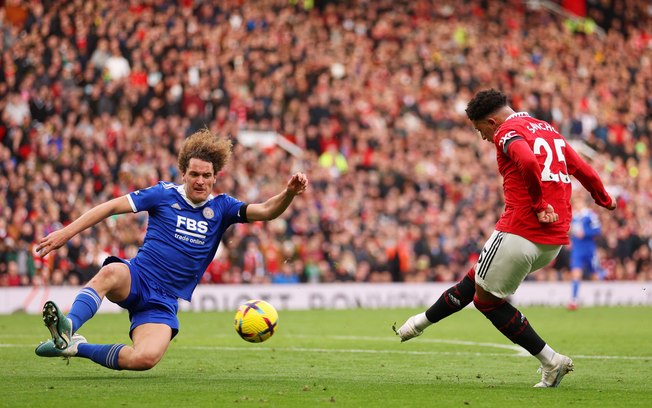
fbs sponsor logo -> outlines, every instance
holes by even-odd
[[[177,216],[176,230],[174,235],[176,239],[188,242],[193,244],[204,245],[206,242],[206,234],[208,231],[208,221],[197,221],[191,218],[181,216]]]
[[[197,221],[191,218],[181,216],[177,216],[177,224],[176,222],[177,231],[175,232],[184,233],[189,235],[196,236],[201,238],[205,238],[205,235],[208,231],[208,223],[205,221]]]

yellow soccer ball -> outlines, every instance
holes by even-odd
[[[234,328],[241,338],[248,342],[258,343],[267,340],[276,332],[278,325],[278,314],[275,308],[269,303],[263,300],[252,299],[239,306],[234,319]]]

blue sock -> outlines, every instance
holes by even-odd
[[[84,287],[77,295],[67,316],[67,317],[71,319],[74,332],[78,331],[84,323],[94,316],[101,304],[102,300],[96,291],[90,287]]]
[[[579,288],[580,284],[580,280],[573,280],[572,283],[572,298],[571,296],[572,301],[576,301],[578,296]]]
[[[83,343],[78,345],[78,350],[76,356],[87,358],[105,367],[116,370],[121,370],[118,364],[119,351],[126,345],[124,344],[111,344],[103,345]]]

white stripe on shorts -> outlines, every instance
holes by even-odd
[[[477,272],[478,277],[485,278],[490,265],[496,254],[498,250],[503,239],[504,233],[497,231],[497,234],[490,247],[484,254],[484,247],[483,249],[483,253],[478,261],[479,268]]]

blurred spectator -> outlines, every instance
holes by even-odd
[[[29,105],[26,99],[25,99],[18,93],[10,93],[7,100],[3,113],[3,122],[7,123],[11,126],[21,127],[31,119],[31,115]],[[17,138],[17,143],[21,144],[21,139]]]
[[[282,284],[291,284],[300,282],[299,273],[297,273],[298,266],[293,263],[287,262],[282,265],[280,272],[273,275],[271,279],[271,283]]]
[[[233,177],[219,178],[215,193],[227,192],[253,202],[269,195],[269,187],[285,182],[278,177],[295,169],[308,173],[312,187],[277,223],[233,227],[224,238],[222,251],[203,278],[206,283],[270,282],[291,263],[292,274],[307,282],[355,281],[364,282],[457,280],[469,267],[503,208],[502,195],[494,180],[495,164],[466,119],[463,109],[480,84],[503,89],[513,107],[554,123],[599,172],[620,205],[616,213],[597,212],[606,234],[596,242],[607,279],[652,280],[650,250],[652,243],[652,155],[652,11],[647,1],[587,2],[587,18],[577,25],[542,8],[530,9],[518,0],[480,1],[389,0],[305,3],[276,0],[261,2],[150,2],[128,6],[108,1],[28,3],[6,1],[0,25],[0,285],[7,285],[11,261],[21,284],[77,284],[89,280],[106,254],[130,257],[142,241],[146,219],[138,215],[124,215],[96,226],[45,260],[34,259],[31,247],[38,238],[75,218],[97,203],[162,180],[179,182],[175,161],[182,140],[202,126],[235,139],[236,158],[224,171]],[[236,141],[240,129],[275,131],[303,149],[296,157],[279,148],[247,148]],[[566,277],[552,268],[537,279]]]

